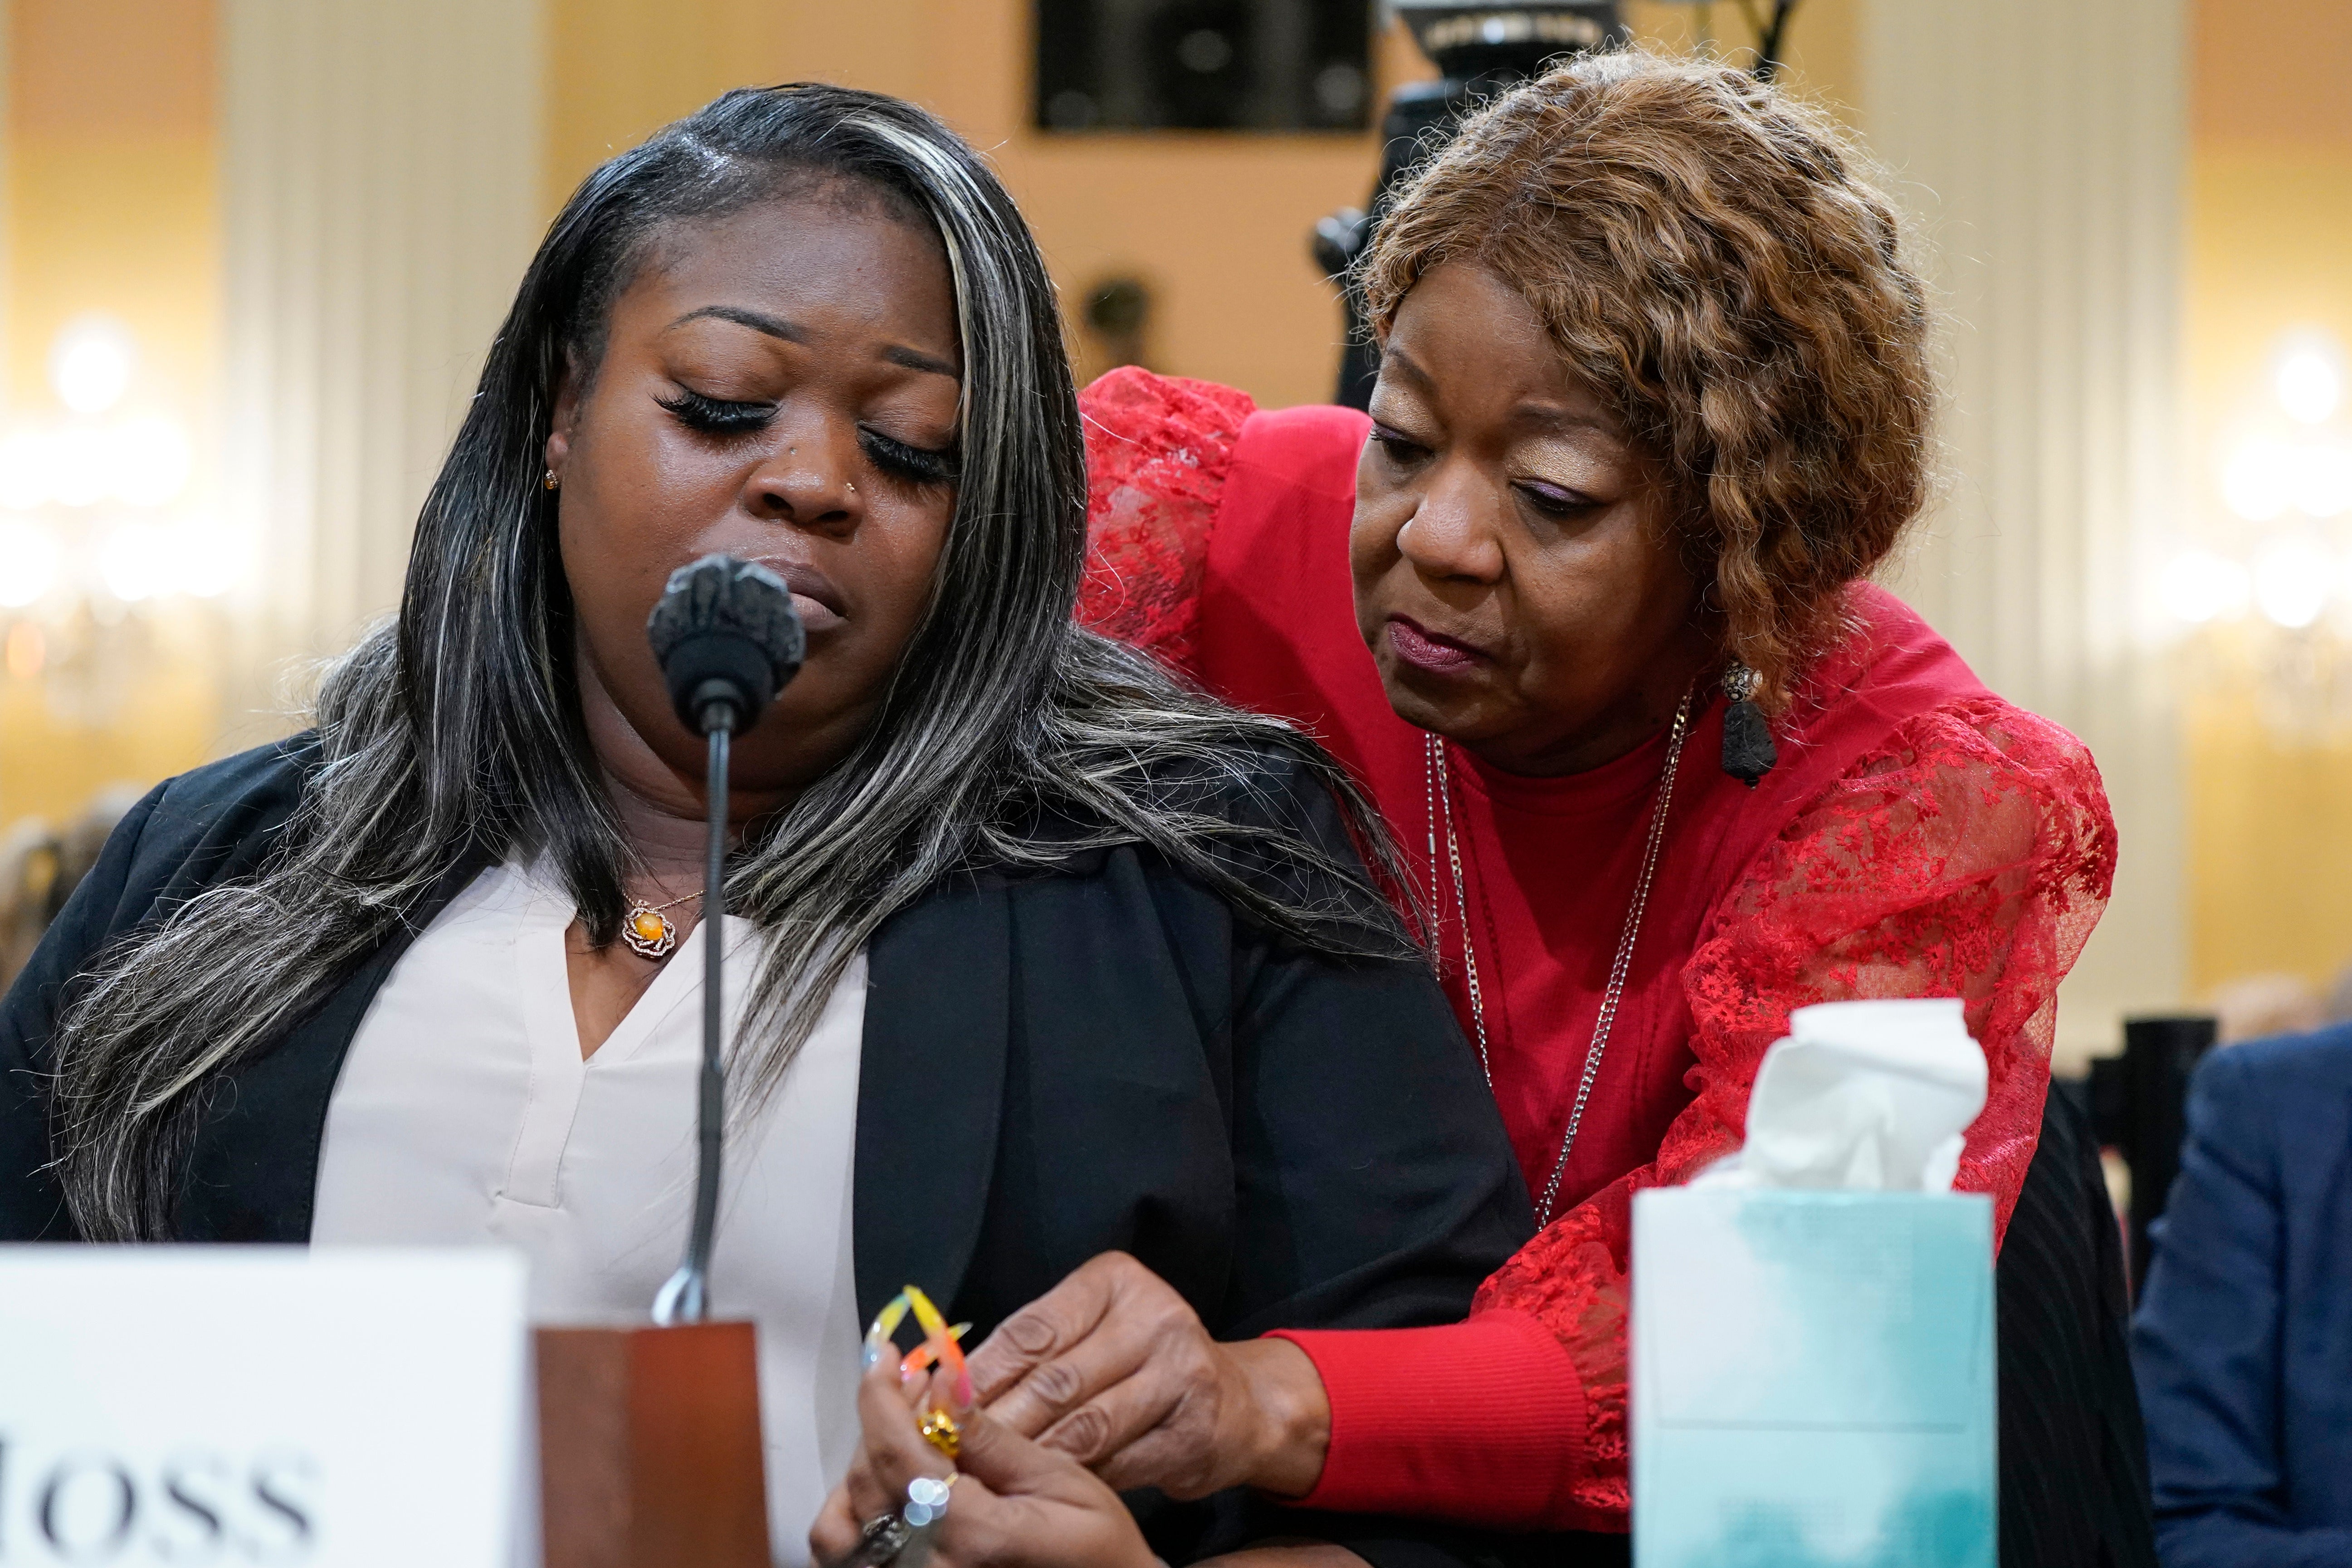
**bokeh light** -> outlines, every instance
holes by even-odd
[[[2294,499],[2294,467],[2289,450],[2282,442],[2257,438],[2242,444],[2230,454],[2221,477],[2223,501],[2234,515],[2248,521],[2270,521],[2284,514]]]
[[[2257,608],[2264,618],[2284,628],[2297,629],[2314,625],[2326,606],[2336,576],[2335,563],[2326,552],[2307,541],[2287,540],[2274,543],[2257,556],[2252,570],[2252,595]]]
[[[2278,403],[2292,418],[2305,425],[2320,425],[2333,416],[2342,402],[2343,380],[2339,357],[2331,340],[2306,339],[2291,345],[2281,358],[2274,377],[2274,391]]]
[[[2158,585],[2159,596],[2167,612],[2179,621],[2194,625],[2243,613],[2250,600],[2252,588],[2250,575],[2244,565],[2208,550],[2189,550],[2175,558],[2164,571]]]
[[[100,549],[97,562],[101,580],[111,595],[126,603],[137,603],[170,592],[173,585],[173,542],[164,529],[150,523],[130,522],[118,525],[107,535]]]
[[[19,608],[37,601],[49,591],[58,578],[61,552],[47,531],[31,522],[0,520],[0,607]]]
[[[159,416],[131,419],[110,436],[113,447],[111,486],[113,494],[125,502],[139,506],[159,506],[176,499],[186,485],[193,464],[193,446],[187,432],[177,421]]]
[[[83,415],[100,414],[114,406],[127,392],[136,362],[136,346],[129,330],[112,317],[94,314],[76,319],[60,331],[54,341],[48,363],[52,387],[68,408]]]

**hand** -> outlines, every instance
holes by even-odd
[[[1250,1485],[1279,1496],[1304,1496],[1319,1479],[1328,1441],[1330,1408],[1314,1363],[1296,1345],[1276,1339],[1223,1345],[1211,1338],[1182,1297],[1134,1258],[1117,1251],[1098,1256],[1000,1326],[970,1358],[975,1390],[993,1421],[1078,1458],[1115,1489],[1155,1487],[1180,1500],[1196,1499],[1234,1485]]]
[[[958,1471],[945,1514],[930,1530],[929,1568],[1155,1568],[1157,1561],[1117,1493],[1066,1455],[1041,1447],[976,1408],[954,1407],[945,1375],[934,1373],[902,1384],[896,1358],[886,1357],[861,1379],[858,1400],[863,1433],[862,1446],[845,1482],[830,1495],[810,1532],[811,1553],[817,1563],[839,1563],[862,1545],[864,1521],[904,1507],[908,1483],[919,1476],[943,1477]],[[921,1436],[917,1426],[921,1410],[947,1406],[961,1428],[961,1453],[954,1465]]]

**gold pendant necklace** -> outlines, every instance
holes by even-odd
[[[677,938],[676,928],[663,911],[701,895],[698,890],[658,905],[648,905],[640,900],[631,906],[625,919],[621,934],[627,946],[640,957],[652,961],[663,959],[677,947]]]
[[[1660,858],[1667,816],[1694,705],[1695,689],[1685,695],[1675,713],[1637,883],[1613,960],[1602,1002],[1558,1154],[1536,1210],[1538,1228],[1549,1226],[1569,1158],[1601,1063],[1630,971],[1630,963]],[[1431,732],[1425,735],[1431,901],[1438,930],[1433,932],[1432,951],[1442,951],[1443,907],[1436,839],[1442,824],[1450,868],[1476,1047],[1490,1092],[1493,1088],[1488,1036],[1476,960],[1466,909],[1465,884],[1451,801],[1452,785],[1443,738]]]

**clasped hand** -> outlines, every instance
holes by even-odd
[[[848,1477],[829,1497],[810,1533],[811,1554],[820,1565],[848,1561],[862,1546],[866,1521],[900,1511],[916,1478],[955,1476],[944,1516],[928,1527],[926,1568],[1155,1568],[1157,1562],[1117,1493],[1069,1456],[1039,1446],[982,1410],[954,1404],[949,1377],[934,1372],[903,1381],[896,1360],[886,1357],[864,1374],[857,1395],[864,1439]],[[919,1420],[925,1408],[945,1408],[961,1431],[959,1456],[953,1466],[919,1434]]]
[[[1318,1478],[1328,1435],[1328,1406],[1310,1360],[1287,1341],[1217,1343],[1178,1293],[1129,1256],[1109,1252],[1088,1262],[1050,1292],[1003,1322],[970,1358],[976,1409],[950,1408],[963,1428],[959,1479],[933,1544],[933,1563],[952,1568],[995,1563],[1034,1568],[1149,1564],[1155,1561],[1113,1489],[1157,1488],[1177,1499],[1194,1499],[1240,1484],[1286,1496],[1305,1495]],[[905,1383],[887,1359],[866,1374],[859,1394],[866,1439],[845,1483],[829,1499],[810,1540],[819,1563],[835,1562],[856,1549],[864,1521],[899,1508],[917,1475],[944,1475],[950,1467],[916,1431],[917,1413],[949,1397],[945,1380]],[[1231,1562],[1356,1563],[1354,1556],[1330,1547],[1247,1553]]]
[[[995,1420],[1081,1461],[1119,1490],[1153,1486],[1179,1500],[1196,1499],[1239,1484],[1293,1498],[1311,1491],[1320,1473],[1328,1434],[1328,1408],[1319,1379],[1306,1354],[1285,1340],[1216,1342],[1179,1293],[1136,1259],[1118,1252],[1100,1255],[1000,1326],[970,1359],[976,1393]]]

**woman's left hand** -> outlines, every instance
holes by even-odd
[[[1328,1400],[1312,1361],[1294,1344],[1276,1338],[1231,1344],[1214,1342],[1182,1296],[1133,1257],[1113,1251],[1097,1256],[1001,1325],[970,1357],[973,1381],[995,1419],[1081,1460],[1116,1489],[1156,1488],[1179,1500],[1192,1500],[1240,1484],[1284,1497],[1303,1497],[1316,1486],[1326,1458],[1330,1422]]]
[[[910,1481],[956,1474],[944,1515],[929,1528],[929,1566],[946,1568],[1152,1568],[1158,1562],[1119,1497],[1070,1457],[1037,1445],[977,1409],[952,1405],[949,1380],[940,1373],[902,1384],[896,1358],[885,1357],[859,1384],[862,1445],[845,1481],[829,1497],[810,1532],[811,1553],[820,1565],[843,1562],[862,1545],[866,1522],[905,1508]],[[918,1430],[923,1410],[946,1406],[961,1430],[959,1458],[953,1466]]]

